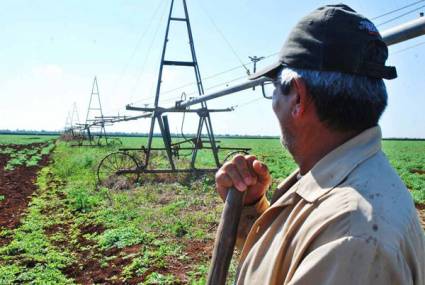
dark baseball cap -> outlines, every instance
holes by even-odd
[[[398,76],[395,67],[385,66],[385,62],[388,57],[388,49],[379,32],[372,22],[345,4],[321,6],[305,17],[294,27],[280,51],[278,62],[259,71],[252,75],[249,79],[256,79],[262,76],[273,78],[286,66],[296,68],[321,71],[335,71],[377,78],[393,79]]]

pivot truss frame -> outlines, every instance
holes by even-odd
[[[140,111],[144,113],[140,117],[151,117],[151,122],[147,145],[139,148],[121,148],[118,152],[112,153],[105,157],[99,164],[97,174],[99,183],[107,181],[112,175],[120,175],[134,183],[139,177],[141,173],[178,173],[182,172],[189,173],[215,172],[221,165],[219,157],[219,151],[225,150],[234,153],[247,153],[251,148],[237,147],[222,147],[217,144],[220,142],[215,139],[210,114],[212,113],[233,111],[233,108],[219,109],[208,109],[206,102],[200,102],[201,107],[197,109],[191,109],[175,107],[176,108],[163,108],[159,106],[159,100],[161,89],[163,70],[165,66],[173,66],[185,68],[193,68],[195,76],[198,95],[202,96],[204,91],[194,45],[190,22],[186,2],[186,0],[181,0],[183,5],[184,17],[173,17],[174,0],[171,0],[171,4],[166,29],[159,71],[154,104],[152,108],[142,107],[138,107],[127,105],[126,109],[132,111]],[[166,60],[165,58],[171,22],[178,22],[186,24],[191,56],[191,61],[186,61]],[[184,139],[173,143],[170,131],[168,117],[165,113],[193,113],[198,115],[198,125],[195,137],[191,138],[186,138],[183,134]],[[209,150],[214,158],[215,168],[196,168],[196,161],[198,156],[199,150]],[[157,168],[157,166],[150,165],[153,151],[158,151],[165,152],[168,160],[169,168]],[[164,147],[152,147],[155,123],[158,123]],[[188,152],[191,157],[189,168],[182,168],[177,165],[176,160],[180,158],[182,152]],[[202,134],[204,129],[206,130],[206,136]],[[231,155],[230,154],[225,157],[225,161]]]

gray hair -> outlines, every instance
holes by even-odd
[[[292,80],[296,78],[302,78],[306,84],[308,91],[314,102],[319,119],[327,125],[331,129],[339,131],[360,131],[376,125],[387,104],[387,93],[385,85],[382,79],[377,79],[369,77],[338,72],[328,71],[318,71],[293,68],[283,68],[281,78],[284,94],[289,92]]]

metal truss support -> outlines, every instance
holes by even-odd
[[[148,165],[150,154],[152,147],[152,139],[156,122],[157,120],[167,151],[167,155],[172,169],[174,170],[175,166],[173,160],[171,148],[169,142],[166,138],[170,136],[167,132],[167,128],[165,128],[161,108],[159,105],[159,101],[164,67],[168,66],[185,67],[192,67],[195,74],[197,89],[200,96],[204,94],[204,89],[202,83],[200,72],[196,55],[187,6],[186,0],[182,0],[184,15],[183,17],[174,17],[173,12],[175,0],[172,0],[169,12],[161,58],[154,102],[154,108],[152,108],[152,115],[146,154],[145,165]],[[167,60],[165,58],[166,56],[167,44],[169,40],[170,25],[174,22],[185,22],[189,41],[189,46],[191,54],[191,61]],[[199,117],[198,127],[195,141],[196,141],[192,156],[191,165],[192,169],[196,167],[195,163],[199,145],[202,141],[202,133],[205,125],[214,160],[218,168],[220,166],[215,138],[212,129],[211,119],[207,108],[207,104],[204,101],[201,105],[201,110],[197,110]]]
[[[87,132],[88,140],[89,138],[90,143],[94,143],[94,132],[89,128],[97,128],[99,136],[97,143],[99,145],[103,136],[107,145],[108,141],[106,133],[105,124],[103,120],[103,114],[98,85],[97,78],[95,75],[94,79],[87,112],[85,124],[85,128]],[[96,124],[92,123],[96,122]]]

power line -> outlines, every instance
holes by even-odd
[[[163,1],[160,1],[159,4],[154,11],[154,12],[151,16],[145,29],[137,41],[135,47],[132,52],[129,58],[125,64],[124,67],[121,72],[115,83],[114,92],[113,91],[114,96],[116,94],[117,82],[119,82],[122,78],[126,72],[131,61],[134,57],[136,54],[142,42],[146,36],[152,24],[154,19],[158,13],[162,5]]]
[[[159,4],[156,8],[149,21],[149,23],[146,28],[142,35],[139,39],[134,50],[121,74],[116,82],[120,80],[123,76],[131,60],[134,56],[141,42],[145,37],[150,27],[153,22],[154,19],[160,10],[160,9],[163,5],[162,4],[166,2],[161,0]],[[137,88],[138,81],[139,81],[144,72],[144,68],[146,64],[147,58],[150,53],[158,31],[160,25],[156,25],[157,29],[155,30],[154,37],[150,43],[148,49],[148,51],[145,56],[141,70],[141,71],[137,77],[137,79],[133,88],[130,94],[130,101],[132,101],[132,98],[136,88]],[[123,108],[116,108],[109,111],[112,113],[118,112]],[[113,90],[112,94],[116,95],[116,88],[117,83],[115,83],[114,92]],[[165,9],[162,14],[160,20],[161,22],[165,13]]]
[[[237,81],[241,79],[246,78],[246,75],[244,75],[239,77],[223,82],[220,83],[209,87],[205,89],[205,91],[209,90],[225,85],[227,86],[230,82],[231,83]],[[189,93],[186,95],[193,95],[197,93],[196,91],[194,92]],[[164,102],[166,102],[165,100]]]
[[[389,23],[398,19],[402,17],[412,13],[423,8],[425,8],[425,5],[423,5],[414,9],[399,15],[386,21],[379,24],[376,26],[379,26]]]
[[[230,72],[238,69],[242,67],[241,65],[237,65],[228,69],[208,76],[203,78],[204,82]],[[166,90],[160,93],[163,94],[161,95],[171,93],[177,91],[181,89],[195,85],[196,83],[195,81],[191,81],[172,89]],[[246,77],[246,75],[244,75],[244,76],[231,79],[230,81],[225,81],[221,83],[206,89],[204,90],[209,90],[213,88],[227,84]],[[151,99],[155,97],[153,96],[149,96],[151,97],[146,97],[132,102],[133,104],[136,103],[141,103]],[[264,59],[266,59],[274,56],[278,54],[278,52],[275,52],[264,57]],[[176,96],[161,102],[167,102],[179,98],[179,96]],[[244,63],[247,64],[251,63],[251,61]],[[195,93],[196,92],[191,93],[187,95],[191,95]]]
[[[250,72],[250,71],[245,65],[239,56],[236,51],[227,39],[223,33],[216,24],[212,17],[209,14],[202,4],[202,1],[199,2],[201,8],[212,24],[213,26],[220,35],[227,45],[236,58],[237,58],[246,71],[249,76]]]
[[[243,103],[235,106],[235,108],[242,108],[252,104],[265,98],[261,97],[260,98],[256,98]]]
[[[237,55],[236,55],[241,64],[220,72],[204,77],[203,80],[204,82],[211,79],[215,78],[219,76],[233,71],[238,69],[242,67],[246,70],[246,66],[252,62],[248,61],[243,63]],[[184,88],[192,86],[198,83],[194,82],[196,81],[192,81],[184,84],[175,88],[167,90],[160,94],[166,94],[171,93]],[[220,86],[228,84],[246,77],[247,76],[243,76],[235,79],[232,79],[210,87],[204,90],[209,90]],[[131,102],[130,104],[138,103],[142,103],[148,101],[156,96],[150,96]],[[267,59],[271,57],[275,56],[279,53],[275,52],[264,57],[263,59]],[[147,54],[146,55],[145,60],[143,66],[145,66],[147,56],[149,55],[152,47],[152,41]],[[180,96],[176,96],[169,99],[162,101],[167,102],[180,98]],[[137,83],[139,81],[142,74],[140,74],[138,78]],[[155,34],[158,34],[158,27]],[[121,109],[114,109],[119,111]],[[164,14],[160,17],[163,18]],[[194,94],[193,92],[188,95]],[[133,93],[136,88],[133,89]]]
[[[228,69],[211,75],[203,78],[203,80],[204,82],[219,76],[230,72],[238,69],[242,67],[242,65],[239,65]],[[195,80],[191,82],[189,82],[175,88],[168,90],[165,91],[161,94],[165,94],[173,92],[183,88],[191,86],[196,84]],[[269,58],[278,54],[279,53],[274,53],[264,57],[264,59]],[[249,64],[252,62],[250,61],[251,62],[247,62],[244,64]]]
[[[401,7],[394,10],[389,11],[383,14],[376,16],[372,18],[371,19],[371,20],[375,20],[386,16],[402,10],[413,6],[419,3],[424,2],[425,2],[425,0],[420,0],[407,5]]]
[[[422,42],[421,42],[411,46],[405,48],[394,52],[390,54],[393,55],[398,54],[411,49],[424,45],[425,45],[425,41],[424,41]]]
[[[153,45],[157,37],[159,29],[160,29],[161,25],[159,24],[158,24],[154,33],[154,37],[151,42],[148,48],[148,51],[145,56],[141,70],[134,86],[131,93],[133,94],[136,91],[138,84],[144,73],[147,60],[152,50]],[[161,23],[166,13],[166,9],[164,9],[159,21]],[[152,86],[151,84],[151,88],[152,90]]]
[[[148,58],[151,53],[153,45],[157,37],[159,30],[161,26],[162,25],[158,24],[154,33],[154,36],[148,47],[148,51],[145,56],[143,62],[141,70],[137,77],[137,78],[132,89],[130,93],[133,94],[135,93],[138,86],[138,84],[144,73]],[[134,101],[135,102],[130,102],[130,104],[141,102],[154,98],[154,96],[149,96],[151,97],[146,97],[140,100]],[[166,9],[164,9],[159,21],[159,24],[163,19],[165,15]],[[149,93],[152,91],[153,87],[153,83],[152,81],[151,86]],[[132,94],[130,99],[132,99],[133,95]]]
[[[213,89],[224,85],[228,85],[230,83],[237,81],[241,79],[246,78],[246,75],[243,75],[224,82],[205,88],[205,91]],[[180,98],[181,96],[182,95],[178,95],[170,98],[168,98],[165,100],[161,100],[161,103],[167,103],[165,102],[175,101],[175,100]],[[148,101],[148,100],[153,98],[154,96],[146,98],[133,102],[134,103],[140,103]],[[188,93],[185,94],[187,95],[193,95],[197,93],[195,90],[194,92]]]

